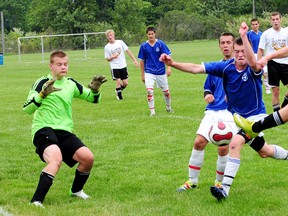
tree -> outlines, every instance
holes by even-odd
[[[120,37],[124,37],[125,39],[128,43],[134,41],[139,42],[139,44],[143,37],[142,33],[145,28],[145,18],[143,14],[144,9],[150,8],[151,4],[148,2],[140,0],[132,0],[134,1],[126,0],[117,0],[115,4],[115,7],[114,12],[112,16],[113,20],[113,27]]]
[[[97,21],[96,19],[96,15],[99,10],[98,6],[94,0],[78,1],[65,0],[61,1],[55,0],[33,0],[29,12],[29,24],[32,31],[43,32],[49,27],[56,33],[80,33],[92,31],[94,25]]]
[[[2,11],[4,15],[4,25],[6,32],[9,32],[13,30],[13,28],[21,28],[21,30],[27,31],[28,29],[27,22],[25,14],[27,14],[27,12],[30,2],[30,0],[20,0],[22,1],[16,0],[1,0],[0,3],[0,11]]]

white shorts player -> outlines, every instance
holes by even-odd
[[[156,87],[162,89],[162,91],[165,91],[169,89],[167,76],[166,74],[162,75],[156,75],[148,73],[145,73],[145,81],[146,89],[149,88],[154,88],[154,84],[156,83]]]
[[[234,136],[239,130],[234,121],[232,113],[226,109],[224,110],[215,111],[213,110],[206,110],[204,114],[205,114],[202,120],[196,133],[204,137],[210,142],[212,142],[211,141],[209,137],[209,131],[212,124],[215,123],[225,121],[231,128]]]

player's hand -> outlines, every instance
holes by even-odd
[[[215,99],[213,95],[211,94],[207,94],[204,98],[204,99],[206,103],[210,103],[214,102]]]
[[[159,61],[161,61],[162,62],[168,66],[172,66],[173,65],[173,61],[171,57],[169,55],[165,54],[161,54],[160,59],[159,57]]]
[[[263,69],[264,67],[267,63],[268,62],[265,57],[263,57],[257,61],[257,65],[261,68]]]
[[[245,36],[247,33],[249,29],[248,25],[244,22],[242,22],[239,29],[239,33],[241,37]]]
[[[56,88],[53,86],[56,80],[56,78],[54,78],[50,80],[45,83],[41,92],[40,91],[40,96],[43,98],[47,97],[47,96],[53,92],[63,90],[60,88]]]
[[[99,91],[99,89],[103,83],[107,82],[107,80],[104,75],[97,75],[93,77],[91,82],[92,83],[88,84],[88,86],[91,90],[91,91],[95,93]]]

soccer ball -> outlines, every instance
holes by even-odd
[[[215,145],[220,146],[224,146],[230,143],[231,139],[232,141],[233,133],[231,127],[225,122],[216,122],[215,124],[214,122],[210,129],[209,134],[210,141]]]

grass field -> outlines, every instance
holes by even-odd
[[[188,179],[188,162],[196,131],[203,116],[205,105],[203,98],[203,85],[206,75],[192,75],[173,70],[169,81],[172,98],[173,114],[166,113],[162,94],[159,89],[155,90],[156,117],[150,118],[144,85],[141,81],[140,68],[133,67],[131,59],[127,58],[130,77],[128,87],[124,92],[124,101],[117,101],[114,93],[115,83],[111,80],[108,63],[104,59],[104,52],[102,48],[88,51],[89,59],[83,60],[83,51],[69,51],[70,65],[69,75],[84,84],[88,84],[94,74],[104,73],[110,80],[102,86],[102,103],[97,105],[75,99],[73,106],[75,125],[74,131],[95,154],[95,163],[90,177],[84,189],[92,198],[85,201],[67,196],[76,171],[63,164],[44,202],[45,209],[36,208],[28,204],[34,192],[41,170],[44,166],[36,154],[31,139],[30,132],[32,117],[22,112],[22,107],[32,83],[39,77],[49,73],[48,62],[48,53],[43,64],[40,55],[22,55],[20,64],[17,55],[4,55],[4,65],[0,66],[1,139],[0,146],[0,214],[31,216],[36,215],[66,216],[77,215],[132,215],[177,215],[218,216],[237,215],[278,216],[287,215],[287,190],[288,162],[269,159],[261,159],[250,147],[245,146],[242,152],[241,166],[230,192],[229,198],[220,204],[211,196],[209,190],[215,180],[216,149],[212,144],[207,146],[205,153],[205,162],[200,175],[200,189],[183,193],[176,193],[177,187]],[[175,60],[187,62],[217,61],[222,57],[216,41],[196,41],[187,43],[168,44]],[[287,139],[287,124],[264,132],[267,141],[288,148]],[[263,94],[268,113],[272,112],[270,99],[271,95]],[[139,47],[130,47],[131,51],[137,56]],[[281,101],[286,90],[282,87]]]

